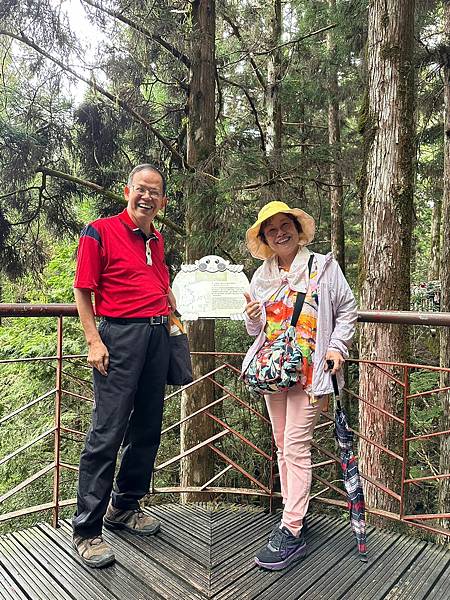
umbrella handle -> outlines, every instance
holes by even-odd
[[[334,393],[335,396],[338,397],[340,392],[339,391],[336,373],[331,375]],[[327,365],[330,370],[332,370],[334,366],[334,361],[332,360],[327,360]]]

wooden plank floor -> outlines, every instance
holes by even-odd
[[[267,514],[262,511],[230,508],[212,511],[197,505],[184,506],[172,504],[153,508],[149,512],[162,520],[162,531],[156,536],[146,538],[105,531],[105,537],[114,547],[117,559],[115,565],[102,569],[90,569],[84,566],[71,548],[71,528],[67,522],[56,530],[45,524],[0,537],[0,600],[150,600],[154,599],[187,600],[212,598],[216,600],[266,599],[289,600],[307,599],[344,600],[442,600],[450,598],[450,553],[442,548],[406,536],[369,529],[369,563],[359,562],[349,524],[345,521],[316,514],[309,519],[308,542],[308,557],[282,572],[267,572],[256,567],[253,562],[253,554],[264,542],[280,514]]]

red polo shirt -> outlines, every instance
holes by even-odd
[[[74,287],[93,290],[95,299],[95,314],[100,316],[121,317],[146,317],[170,314],[167,297],[169,285],[169,276],[164,257],[164,244],[162,235],[154,228],[149,238],[134,224],[126,209],[121,214],[112,217],[99,219],[86,226],[82,231],[79,243]]]

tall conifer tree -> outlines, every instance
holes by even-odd
[[[444,88],[444,190],[442,205],[442,240],[440,272],[441,294],[441,301],[440,310],[444,312],[450,312],[450,0],[444,0],[444,21],[446,60],[443,70]],[[438,510],[442,513],[450,513],[450,480],[447,476],[439,482]],[[440,438],[440,458],[439,471],[442,475],[450,472],[450,434]],[[440,365],[448,368],[450,364],[450,328],[442,328],[440,335]],[[441,392],[442,415],[441,426],[441,431],[450,431],[450,391]],[[440,383],[441,387],[450,387],[450,373],[441,371]],[[444,527],[448,529],[450,520],[446,519],[443,523]]]
[[[192,30],[191,35],[191,61],[188,110],[187,160],[189,165],[195,169],[193,176],[188,179],[186,224],[188,235],[186,243],[186,258],[189,263],[211,253],[212,249],[209,236],[217,227],[214,219],[216,198],[213,181],[207,174],[214,176],[215,146],[215,0],[194,0],[191,5]],[[212,477],[214,462],[209,448],[205,447],[193,455],[189,455],[182,460],[181,473],[181,485],[186,486],[201,486]],[[181,452],[188,450],[211,436],[213,430],[211,418],[203,415],[185,422],[181,428]],[[214,319],[204,319],[188,323],[188,332],[192,350],[197,351],[213,352],[215,348],[214,335]],[[214,387],[211,381],[206,380],[183,393],[181,412],[182,419],[214,400]],[[196,356],[193,362],[193,374],[195,380],[214,368],[214,359],[208,356],[202,357]],[[194,500],[196,495],[186,494],[185,501]]]
[[[415,144],[414,109],[414,68],[413,64],[414,0],[372,0],[369,9],[369,24],[367,48],[367,104],[365,108],[364,123],[367,148],[366,181],[363,202],[363,239],[361,277],[361,309],[408,310],[410,303],[410,263],[413,199]],[[371,360],[400,361],[408,359],[408,341],[405,329],[397,325],[364,324],[361,329],[360,352],[362,357]],[[360,396],[385,411],[398,416],[402,408],[402,389],[384,373],[370,366],[362,365],[360,375]],[[398,424],[384,413],[376,410],[368,404],[360,403],[360,430],[363,435],[401,454],[401,438]],[[361,444],[360,459],[362,471],[371,479],[380,482],[397,493],[401,464],[398,459],[386,457],[376,445],[367,443]],[[367,483],[366,489],[368,505],[394,512],[398,512],[398,501],[374,485]]]

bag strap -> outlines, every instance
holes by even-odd
[[[295,327],[299,318],[303,305],[307,293],[298,292],[290,325]],[[308,281],[309,281],[311,274],[312,265],[314,257],[314,254],[311,254],[308,262],[308,266],[309,276]]]

